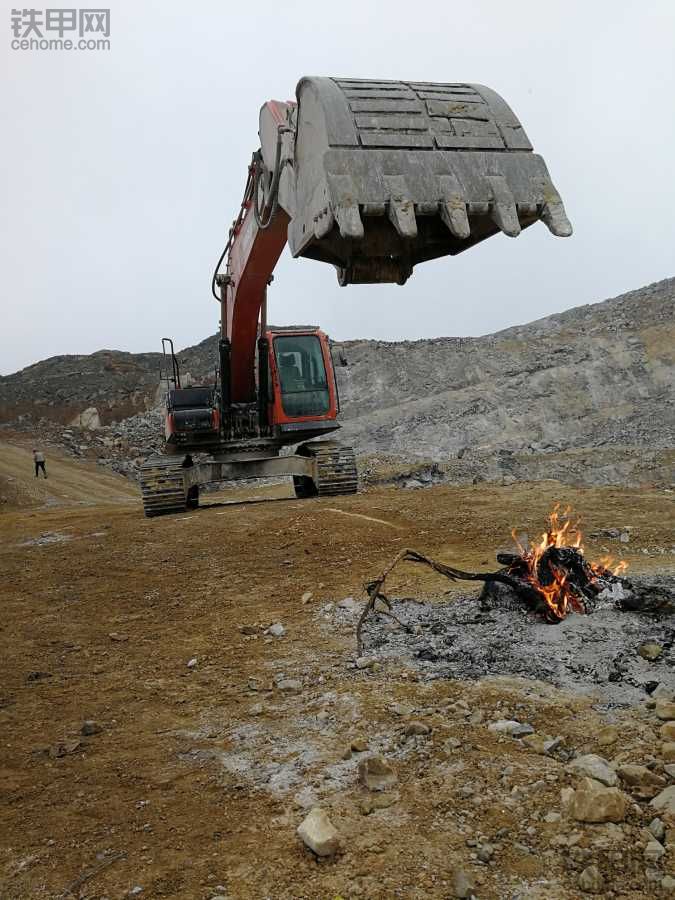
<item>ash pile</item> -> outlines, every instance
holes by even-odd
[[[675,692],[675,576],[625,577],[626,562],[607,558],[592,562],[585,559],[579,522],[555,506],[539,543],[531,547],[513,534],[515,551],[496,555],[501,568],[492,572],[474,573],[462,571],[410,549],[403,549],[376,579],[367,584],[368,602],[361,610],[356,627],[359,662],[366,668],[371,660],[397,660],[419,671],[422,678],[476,679],[498,675],[544,680],[561,688],[598,695],[599,703],[607,707],[629,705],[645,698],[659,688]],[[384,591],[386,580],[401,562],[423,565],[454,582],[480,582],[483,586],[480,595],[423,601],[417,598],[392,599]]]
[[[647,698],[660,685],[675,692],[675,620],[666,608],[675,609],[675,576],[623,580],[622,586],[603,590],[586,613],[571,612],[558,622],[552,624],[503,585],[480,596],[422,601],[414,598],[390,599],[391,610],[404,626],[375,610],[364,625],[362,654],[366,660],[397,661],[418,672],[424,680],[447,679],[471,680],[500,675],[542,680],[576,692],[597,695],[599,706],[607,708],[631,705]],[[337,621],[354,626],[355,612],[337,605],[333,614]],[[651,595],[661,611],[652,614],[630,608]]]

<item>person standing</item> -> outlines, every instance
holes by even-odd
[[[35,478],[39,477],[40,469],[46,479],[47,475],[45,465],[45,457],[43,453],[36,449],[32,450],[35,469]]]

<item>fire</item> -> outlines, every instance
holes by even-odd
[[[588,583],[595,584],[599,579],[624,574],[628,564],[623,560],[616,561],[608,555],[595,562],[587,562],[584,558],[583,538],[578,517],[574,519],[570,506],[562,511],[558,502],[548,516],[548,525],[537,544],[529,548],[523,547],[514,530],[512,534],[520,555],[519,568],[525,565],[525,571],[518,572],[540,595],[546,603],[553,618],[560,620],[571,610],[584,613],[585,607],[577,585],[572,578],[574,568],[580,569]],[[556,554],[551,550],[576,551],[564,567],[558,563],[562,554]]]

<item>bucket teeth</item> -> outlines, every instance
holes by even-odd
[[[364,237],[364,227],[360,215],[357,203],[350,203],[336,207],[334,213],[340,232],[341,237],[359,240]]]
[[[572,226],[567,216],[561,200],[558,196],[557,199],[550,200],[544,203],[540,215],[541,220],[546,224],[552,234],[556,236],[563,237],[571,236],[573,231]]]
[[[388,176],[384,175],[383,180],[390,196],[388,207],[388,216],[394,226],[401,237],[411,239],[417,237],[417,227],[414,204],[411,199],[403,176]]]
[[[439,178],[442,198],[440,205],[440,213],[442,221],[454,236],[459,239],[467,239],[470,235],[470,226],[465,204],[458,180],[453,176],[446,175]]]
[[[314,235],[316,239],[320,239],[330,232],[334,224],[334,216],[332,210],[327,206],[314,218]]]
[[[500,230],[509,237],[517,237],[521,231],[515,200],[506,180],[503,175],[485,176],[491,187],[493,198],[490,210],[492,219]]]
[[[354,199],[359,195],[357,189],[349,175],[331,175],[329,178],[330,190],[333,208],[333,214],[338,225],[341,237],[343,238],[361,240],[364,236],[364,226],[360,215],[358,202]]]
[[[542,157],[535,153],[518,119],[499,94],[480,84],[384,81],[317,77],[302,79],[297,88],[297,127],[281,187],[280,204],[289,214],[288,237],[291,253],[334,265],[341,283],[402,283],[418,263],[461,253],[500,232],[514,238],[541,219],[555,236],[565,237],[573,231]]]

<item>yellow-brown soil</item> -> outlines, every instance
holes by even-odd
[[[567,488],[553,482],[503,487],[438,487],[413,492],[379,488],[354,497],[297,501],[282,487],[239,490],[237,497],[273,497],[266,502],[219,505],[175,517],[146,520],[127,482],[66,460],[48,459],[49,482],[34,485],[27,451],[0,447],[0,473],[13,477],[25,470],[26,491],[44,505],[47,490],[64,505],[13,509],[0,516],[2,599],[0,674],[0,895],[7,900],[69,896],[120,898],[139,885],[141,898],[336,898],[451,897],[452,871],[459,865],[477,877],[476,895],[481,898],[512,897],[520,884],[526,897],[578,898],[579,890],[554,835],[581,831],[580,847],[591,847],[604,827],[537,823],[535,836],[524,833],[532,815],[559,809],[564,775],[559,763],[457,718],[447,704],[461,698],[490,717],[521,717],[542,732],[561,734],[571,747],[594,749],[601,717],[586,700],[562,698],[556,692],[507,682],[421,684],[400,666],[362,672],[349,667],[354,652],[353,635],[321,627],[321,605],[353,595],[402,547],[411,546],[464,568],[486,568],[514,526],[537,534],[554,500],[572,503],[592,529],[632,525],[626,557],[636,571],[663,566],[664,559],[635,552],[672,540],[672,495],[655,491]],[[365,794],[343,754],[355,736],[392,751],[400,788],[392,806],[364,816]],[[296,838],[304,787],[315,791],[343,836],[343,853],[319,864]],[[617,866],[604,851],[592,854],[618,898],[652,897],[640,867],[615,882]],[[434,731],[399,755],[402,721],[389,711],[393,702],[411,704]],[[479,866],[465,840],[477,832],[492,840],[501,827],[507,829],[492,866]],[[415,594],[448,588],[424,570],[406,569],[397,586]],[[94,719],[103,729],[60,758],[49,755],[59,742],[77,737],[83,720]],[[655,727],[643,713],[631,713],[622,727],[627,748]],[[282,638],[242,634],[241,626],[279,622],[287,629]],[[301,693],[281,692],[273,680],[277,674],[302,681]],[[455,734],[463,743],[458,756],[447,753],[444,742]],[[476,781],[478,796],[463,798],[460,786]],[[499,800],[503,778],[505,795],[522,798],[512,807]],[[514,845],[529,841],[534,852],[523,854]],[[628,825],[636,830],[642,822],[633,810]]]

